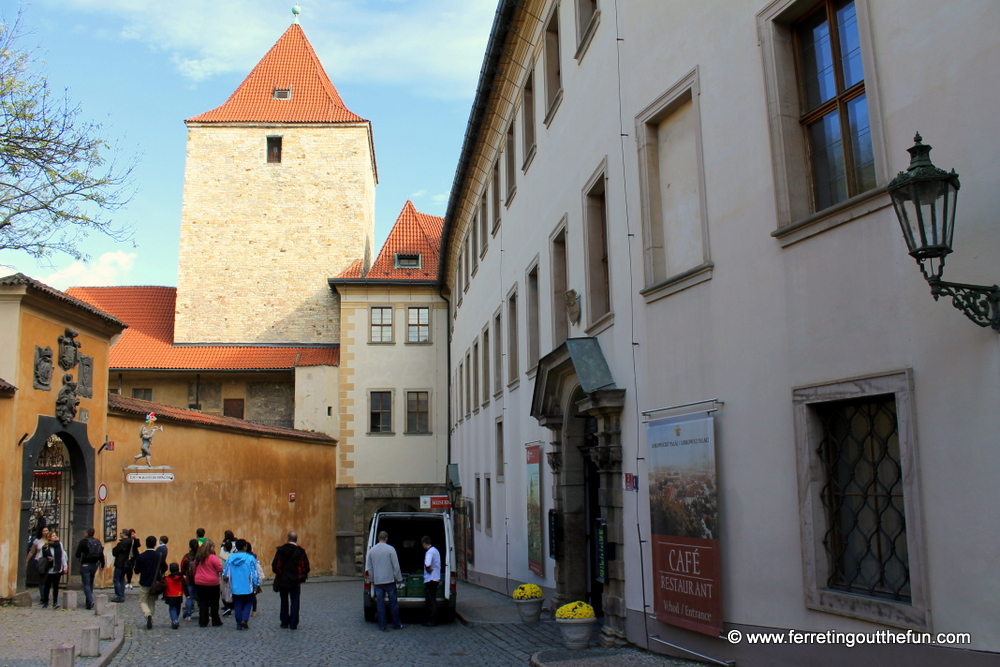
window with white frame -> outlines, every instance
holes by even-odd
[[[492,200],[492,207],[493,217],[491,233],[495,235],[501,223],[501,204],[500,165],[498,160],[494,162],[492,173],[492,182],[491,186]]]
[[[611,313],[610,267],[605,180],[605,173],[602,167],[589,182],[584,192],[584,205],[585,265],[588,288],[587,292],[588,322],[592,325]]]
[[[495,423],[495,471],[498,482],[503,482],[505,474],[505,453],[504,430],[502,418],[498,418]]]
[[[481,255],[485,254],[488,248],[489,230],[489,220],[487,195],[485,190],[480,200],[479,214],[480,234],[481,247],[480,250]]]
[[[393,308],[384,306],[375,306],[370,309],[371,323],[371,343],[389,343],[393,342],[393,328],[392,324],[393,312]]]
[[[482,367],[483,371],[482,380],[482,404],[485,405],[489,402],[491,390],[490,369],[490,330],[488,325],[482,332]]]
[[[518,300],[516,286],[507,297],[507,362],[508,384],[511,384],[519,380],[518,345],[519,341],[517,302]]]
[[[544,39],[545,100],[546,104],[545,125],[549,123],[557,108],[562,96],[562,89],[560,51],[559,6],[557,3],[553,9],[545,28]]]
[[[516,172],[517,170],[516,161],[514,122],[512,120],[507,129],[505,148],[506,182],[507,187],[505,200],[505,204],[509,206],[513,198],[516,191]]]
[[[464,397],[465,405],[465,412],[467,418],[472,414],[473,405],[471,387],[472,368],[471,361],[471,352],[467,352],[465,358],[465,368],[466,372],[465,379],[465,393]]]
[[[478,530],[482,530],[482,487],[481,477],[478,473],[475,477],[475,528]]]
[[[926,629],[929,624],[927,604],[920,502],[918,488],[911,372],[905,370],[794,389],[793,395],[800,488],[800,507],[806,578],[806,604],[810,608],[896,626]]]
[[[526,275],[526,284],[527,366],[530,370],[537,365],[539,358],[540,339],[539,312],[539,283],[538,276],[539,272],[537,263],[531,267]]]
[[[478,340],[473,343],[472,354],[472,388],[471,397],[473,404],[474,410],[479,410],[480,380],[480,353],[479,344]]]
[[[478,235],[479,229],[474,218],[470,227],[469,236],[469,247],[471,263],[471,275],[475,275],[478,270],[479,260],[479,248]]]
[[[430,308],[426,306],[408,307],[407,342],[412,343],[425,343],[430,342],[430,327],[429,318]]]
[[[493,328],[493,360],[494,376],[493,391],[495,395],[501,392],[503,384],[502,361],[502,314],[499,309],[494,315]]]
[[[484,497],[485,531],[487,535],[492,535],[492,495],[491,478],[489,474],[485,474],[483,479],[484,481]]]
[[[522,132],[524,161],[521,169],[526,171],[535,152],[536,147],[535,128],[534,78],[533,69],[527,76],[522,92],[522,103],[521,107],[522,117]]]
[[[577,25],[577,51],[574,57],[579,60],[582,59],[591,41],[596,30],[600,15],[598,4],[598,0],[575,0]]]
[[[551,239],[550,249],[552,290],[551,299],[552,306],[551,310],[553,322],[553,346],[560,346],[569,337],[569,322],[565,305],[566,294],[568,287],[565,220]]]

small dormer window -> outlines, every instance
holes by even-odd
[[[273,98],[277,100],[287,100],[291,99],[292,93],[291,88],[282,89],[278,88],[273,90]]]
[[[396,254],[396,268],[405,269],[417,269],[421,268],[421,255],[417,254]]]

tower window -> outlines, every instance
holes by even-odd
[[[273,98],[277,100],[286,100],[291,99],[292,93],[291,88],[287,89],[273,89]]]
[[[267,163],[281,163],[282,151],[282,137],[267,137]]]

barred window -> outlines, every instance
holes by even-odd
[[[813,407],[822,425],[822,439],[818,453],[827,477],[821,495],[828,522],[823,541],[830,563],[826,586],[831,589],[905,602],[910,601],[910,577],[903,493],[903,478],[895,397],[891,394],[819,404]]]
[[[370,433],[388,433],[392,432],[392,392],[388,391],[372,391],[371,396],[370,423]]]
[[[376,343],[383,343],[392,342],[392,307],[373,307],[371,310],[371,342]]]
[[[429,342],[429,307],[412,307],[408,309],[408,342],[413,343],[422,343]]]

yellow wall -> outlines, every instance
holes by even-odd
[[[108,418],[109,439],[115,442],[115,451],[102,451],[97,458],[97,484],[106,483],[110,491],[106,502],[96,504],[102,519],[105,505],[116,505],[118,513],[118,529],[135,528],[141,540],[148,535],[168,535],[171,561],[180,561],[198,527],[206,528],[207,536],[219,544],[226,529],[252,542],[267,571],[276,546],[282,544],[289,529],[299,532],[299,543],[307,550],[314,574],[332,573],[335,561],[335,493],[336,447],[331,443],[267,437],[240,431],[179,422],[160,417],[156,424],[165,428],[155,436],[151,450],[153,466],[170,465],[175,478],[171,483],[126,483],[124,467],[134,463],[133,458],[140,450],[139,430],[144,417],[112,411]],[[296,493],[296,502],[289,502],[288,493]],[[110,568],[104,575],[110,581]]]
[[[17,564],[16,559],[20,556],[19,540],[15,539],[20,531],[14,527],[19,526],[19,509],[18,494],[11,490],[20,488],[20,469],[19,460],[14,455],[17,451],[16,443],[20,435],[16,433],[14,420],[15,404],[14,396],[0,393],[0,447],[5,452],[0,458],[0,488],[7,490],[0,498],[0,525],[8,527],[0,536],[0,597],[11,597],[16,587]]]

